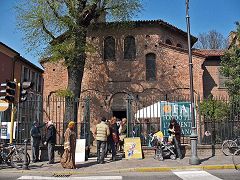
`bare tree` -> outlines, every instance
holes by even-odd
[[[198,40],[195,46],[194,46],[195,48],[204,49],[226,49],[228,45],[227,39],[220,33],[215,30],[212,30],[207,33],[200,33],[198,37]]]

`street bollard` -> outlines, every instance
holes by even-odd
[[[24,142],[25,146],[24,151],[24,163],[22,167],[23,170],[29,170],[27,156],[27,147],[28,139],[25,139]]]

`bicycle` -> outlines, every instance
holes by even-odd
[[[16,148],[16,146],[14,145],[9,144],[7,145],[0,145],[0,163],[6,162],[5,163],[8,165],[18,169],[22,167],[24,164],[24,155],[25,157],[24,147]],[[30,157],[28,153],[27,154],[27,165],[29,165],[30,161]]]
[[[239,149],[235,151],[232,157],[232,160],[236,170],[240,170],[240,148],[237,148]]]
[[[222,145],[222,150],[223,154],[227,156],[232,155],[234,154],[236,150],[240,148],[240,137],[239,137],[234,140],[225,140]]]

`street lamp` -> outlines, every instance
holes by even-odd
[[[193,68],[192,59],[191,44],[190,29],[190,25],[189,6],[189,0],[186,0],[186,20],[187,28],[188,46],[189,65],[190,87],[190,91],[191,107],[192,128],[192,132],[190,136],[191,146],[191,156],[189,160],[189,164],[193,165],[197,165],[200,164],[199,157],[198,159],[197,152],[197,136],[198,138],[196,127],[195,119],[194,104],[194,97],[193,78]]]

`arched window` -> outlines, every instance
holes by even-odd
[[[136,57],[136,51],[135,38],[132,36],[127,36],[124,40],[124,59],[135,59]]]
[[[105,38],[104,41],[104,59],[115,59],[115,39],[111,36],[109,36]]]
[[[155,81],[156,79],[156,55],[152,53],[150,53],[146,55],[146,80],[149,81]]]
[[[166,39],[165,43],[169,45],[172,45],[172,43],[170,39]]]
[[[178,43],[176,46],[180,48],[183,48],[182,44]]]

